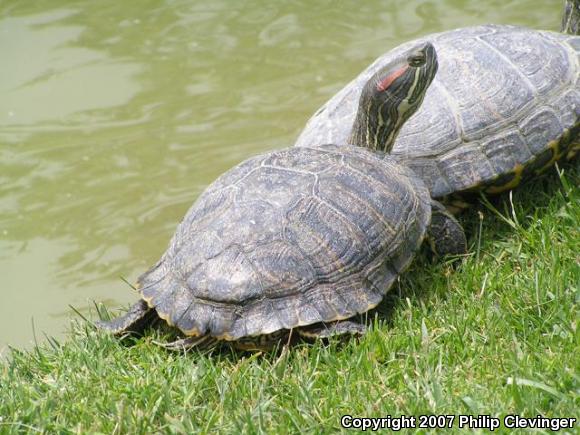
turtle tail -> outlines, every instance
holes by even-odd
[[[151,309],[144,300],[140,300],[130,307],[126,314],[107,321],[103,320],[96,321],[95,324],[98,329],[105,330],[114,334],[135,333],[142,333],[145,328],[153,323],[158,317],[155,310]]]
[[[580,35],[580,0],[566,0],[564,13],[562,19],[561,32],[566,34],[575,35]]]

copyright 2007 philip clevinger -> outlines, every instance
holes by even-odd
[[[396,431],[412,428],[441,429],[457,428],[462,429],[486,429],[492,431],[499,428],[502,423],[505,428],[547,429],[555,431],[574,428],[577,418],[551,418],[540,415],[533,417],[524,417],[512,414],[508,414],[502,418],[485,415],[448,415],[390,416],[373,418],[367,417],[354,417],[350,415],[342,415],[340,422],[341,426],[346,429],[352,429],[364,431],[375,431],[385,429]]]

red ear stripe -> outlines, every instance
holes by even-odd
[[[385,91],[397,78],[404,74],[407,69],[408,69],[408,65],[406,65],[395,71],[380,81],[377,85],[377,89],[380,93],[381,92]]]

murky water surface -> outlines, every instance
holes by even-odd
[[[182,215],[202,190],[221,173],[252,154],[290,145],[311,113],[380,54],[402,42],[427,33],[483,23],[507,23],[554,30],[559,27],[561,2],[541,0],[486,1],[472,0],[259,1],[251,0],[100,2],[61,0],[2,0],[0,6],[0,346],[29,347],[33,339],[33,324],[40,341],[45,333],[59,338],[65,333],[73,307],[87,312],[96,300],[116,308],[136,299],[121,277],[132,280],[159,258]]]

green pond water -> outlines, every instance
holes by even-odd
[[[483,23],[517,24],[542,29],[559,29],[562,2],[554,0],[338,1],[246,1],[242,0],[121,2],[117,1],[0,0],[0,350],[10,345],[26,349],[33,341],[33,324],[39,341],[46,334],[62,338],[74,313],[70,306],[87,313],[95,300],[114,308],[128,305],[136,296],[120,277],[132,281],[162,254],[178,222],[201,191],[221,173],[255,153],[291,145],[310,114],[376,57],[404,41],[429,33]]]

